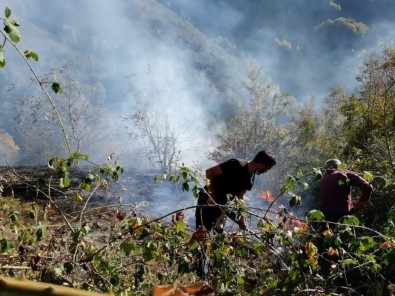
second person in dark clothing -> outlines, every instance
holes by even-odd
[[[220,164],[212,167],[206,170],[206,177],[208,180],[208,184],[201,193],[198,200],[198,205],[224,205],[228,202],[228,198],[231,200],[235,198],[243,199],[244,194],[253,187],[255,176],[264,173],[273,167],[276,163],[274,156],[269,152],[263,151],[259,151],[253,160],[231,159]],[[208,232],[215,226],[218,232],[223,231],[219,226],[218,220],[223,214],[223,210],[218,206],[212,206],[210,207],[197,207],[195,215],[196,217],[196,230],[203,224]],[[238,222],[241,229],[246,229],[246,225],[243,216]]]

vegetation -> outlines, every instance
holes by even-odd
[[[79,151],[73,152],[69,140],[69,133],[56,104],[31,66],[28,59],[38,60],[38,55],[29,51],[21,52],[15,45],[20,39],[17,22],[11,18],[11,9],[5,9],[4,29],[0,31],[5,39],[0,49],[0,67],[5,67],[4,47],[8,42],[21,54],[44,92],[65,142],[69,156],[52,158],[47,164],[52,171],[49,177],[38,179],[33,189],[45,197],[44,201],[35,199],[25,202],[4,195],[0,202],[2,232],[0,236],[0,267],[2,274],[14,277],[21,275],[37,281],[65,284],[76,288],[101,292],[111,290],[117,295],[148,295],[154,285],[191,283],[200,280],[196,275],[196,254],[205,251],[210,267],[205,279],[217,295],[390,295],[395,293],[395,207],[394,151],[395,143],[395,92],[395,48],[384,48],[382,53],[366,60],[357,78],[361,85],[357,91],[349,94],[338,88],[329,96],[322,114],[315,113],[310,104],[300,109],[296,120],[282,121],[278,119],[287,114],[283,112],[288,103],[287,96],[274,95],[255,80],[257,76],[253,73],[247,86],[252,98],[249,108],[241,107],[239,113],[229,121],[228,133],[221,137],[222,144],[212,157],[219,160],[224,155],[253,155],[266,139],[273,149],[284,148],[284,167],[292,163],[281,184],[278,196],[273,198],[269,191],[261,195],[268,203],[267,209],[256,209],[234,203],[225,206],[237,216],[243,214],[250,218],[250,229],[244,232],[230,230],[224,234],[207,234],[186,229],[183,212],[194,208],[177,209],[160,217],[150,218],[135,207],[119,206],[88,207],[92,194],[112,180],[117,180],[124,170],[110,157],[108,162],[98,165],[89,162],[89,157]],[[375,190],[371,204],[353,216],[345,216],[332,231],[320,210],[311,210],[301,217],[291,214],[290,209],[299,206],[307,195],[314,195],[316,186],[321,177],[320,160],[337,156],[374,185]],[[199,172],[181,165],[175,173],[164,176],[195,196],[203,184]],[[72,188],[73,167],[83,173],[75,187],[71,204],[63,205],[53,198],[53,180],[58,180],[61,189]],[[263,117],[257,112],[264,104],[277,107]],[[53,82],[50,88],[58,95],[63,89],[58,82]],[[173,216],[172,225],[162,222],[169,216]],[[6,176],[2,176],[1,189],[7,182]],[[88,162],[90,168],[82,170],[82,163]],[[258,139],[251,130],[262,133]],[[279,136],[286,138],[287,142],[277,141]],[[307,164],[306,153],[313,154]],[[7,177],[18,178],[17,173]]]

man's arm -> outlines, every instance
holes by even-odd
[[[352,210],[354,211],[358,210],[363,207],[370,198],[371,195],[373,190],[373,186],[357,174],[351,172],[351,173],[346,174],[351,181],[351,185],[354,186],[359,187],[361,191],[361,195],[354,204]]]
[[[209,197],[207,201],[207,204],[215,204],[214,198],[215,200],[214,191],[214,180],[215,176],[223,174],[223,172],[219,164],[214,166],[206,170],[206,178],[208,181],[208,187],[207,185],[208,193]]]

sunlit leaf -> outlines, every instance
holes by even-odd
[[[183,232],[186,225],[185,221],[183,220],[179,220],[176,224],[176,232],[178,233]]]
[[[5,10],[5,17],[8,18],[11,16],[11,9],[8,7],[6,7]]]
[[[6,64],[6,62],[4,56],[3,49],[0,45],[0,70],[4,68]]]
[[[31,58],[35,60],[37,62],[39,59],[38,55],[36,53],[26,50],[25,52],[24,50],[24,55],[27,59]]]
[[[5,24],[4,30],[7,34],[12,42],[16,43],[20,41],[21,37],[19,30],[14,26],[14,22],[11,19],[7,18],[4,21],[4,26]]]
[[[134,231],[136,234],[140,235],[142,233],[143,229],[142,224],[142,220],[139,218],[132,218],[128,220],[129,225],[130,229]]]
[[[352,259],[346,259],[342,261],[345,266],[353,265],[357,265],[358,264],[358,260]]]
[[[331,256],[335,255],[339,255],[338,253],[338,249],[330,247],[327,251],[328,255]]]
[[[385,249],[393,249],[395,246],[393,242],[388,240],[388,241],[383,242],[380,246],[380,248]]]
[[[74,201],[79,202],[81,202],[83,199],[80,193],[79,192],[75,192],[73,196]]]
[[[315,256],[317,254],[318,250],[318,248],[311,242],[306,242],[305,247],[305,251],[309,258],[311,256]]]
[[[323,213],[321,211],[317,210],[312,210],[307,213],[307,218],[311,221],[321,221],[325,219],[325,217]]]
[[[356,226],[360,225],[360,222],[357,217],[349,215],[344,216],[341,220],[341,223],[348,225],[354,225]]]
[[[363,179],[364,179],[368,182],[372,182],[373,180],[373,174],[371,172],[365,171],[364,170]]]

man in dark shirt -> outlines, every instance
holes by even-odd
[[[337,159],[331,159],[326,162],[325,166],[326,172],[321,180],[319,188],[320,200],[320,209],[323,213],[327,221],[336,222],[343,216],[350,214],[363,207],[364,205],[369,199],[371,195],[373,187],[365,180],[354,172],[345,170],[339,170],[339,165],[342,163]],[[353,204],[352,202],[351,187],[358,187],[361,191],[361,197]]]
[[[261,151],[257,153],[254,159],[250,161],[238,159],[231,159],[220,164],[212,167],[206,170],[206,177],[208,180],[208,184],[201,193],[198,200],[198,205],[224,205],[228,202],[228,198],[232,199],[237,198],[242,199],[246,191],[251,189],[254,182],[255,176],[264,173],[273,167],[276,163],[275,159],[270,152]],[[213,206],[209,207],[197,207],[195,215],[196,219],[196,230],[203,224],[208,232],[215,226],[216,231],[221,232],[222,230],[219,226],[218,220],[223,214],[223,210],[218,206]],[[246,226],[243,216],[238,222],[241,229],[245,230]]]

